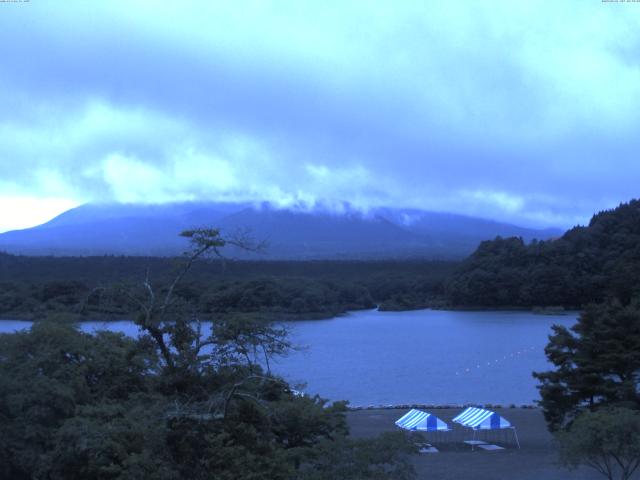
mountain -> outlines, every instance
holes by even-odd
[[[626,304],[635,298],[640,300],[640,200],[633,200],[614,209],[600,212],[593,216],[588,225],[576,227],[568,231],[561,237],[552,241],[525,243],[519,239],[511,238],[483,242],[473,254],[461,264],[447,284],[447,293],[451,302],[457,306],[507,307],[556,306],[579,308],[589,303],[599,303],[609,297],[614,297]]]
[[[130,204],[104,205],[88,204],[72,209],[37,227],[0,234],[0,250],[27,255],[101,255],[105,254],[170,256],[181,253],[187,246],[186,240],[178,235],[183,230],[194,227],[213,226],[221,228],[224,234],[231,235],[238,231],[248,230],[254,238],[268,242],[267,252],[257,258],[301,259],[348,258],[460,258],[472,252],[482,240],[502,236],[518,236],[528,241],[534,238],[545,239],[561,235],[558,230],[535,230],[478,218],[459,215],[404,209],[380,208],[364,213],[349,209],[341,214],[325,210],[279,209],[265,203],[258,206],[239,203],[198,202],[157,205],[140,205]],[[257,254],[234,251],[231,256],[255,258]]]

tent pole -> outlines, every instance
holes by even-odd
[[[517,428],[513,427],[512,426],[514,435],[518,448],[519,449],[521,448],[519,442],[517,434],[516,429]]]

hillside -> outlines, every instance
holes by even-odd
[[[0,234],[0,252],[31,255],[112,255],[172,256],[181,253],[186,247],[186,240],[178,236],[179,231],[189,228],[203,226],[219,226],[225,235],[230,235],[239,230],[249,230],[255,238],[268,241],[268,250],[260,256],[230,251],[233,257],[269,259],[341,259],[412,258],[459,259],[471,253],[483,239],[499,236],[520,236],[526,240],[551,238],[560,234],[557,230],[535,230],[489,220],[458,215],[417,210],[382,208],[364,213],[346,208],[346,212],[338,213],[325,210],[277,209],[267,204],[256,206],[233,203],[178,203],[162,205],[84,205],[68,211],[44,224],[33,228]]]
[[[572,228],[557,240],[534,242],[528,245],[518,238],[503,238],[482,242],[476,251],[460,265],[448,283],[447,292],[451,302],[459,306],[546,306],[563,305],[569,307],[577,307],[613,296],[626,303],[636,294],[640,293],[640,200],[633,200],[610,210],[601,212],[593,216],[588,226]]]

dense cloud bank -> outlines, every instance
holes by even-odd
[[[635,159],[640,90],[637,48],[640,38],[640,10],[634,5],[612,5],[593,2],[493,2],[485,4],[376,4],[358,2],[300,6],[296,3],[137,3],[115,1],[102,4],[38,2],[1,5],[0,39],[7,49],[0,67],[0,203],[31,196],[78,204],[87,201],[156,202],[196,200],[269,201],[282,205],[346,202],[363,209],[382,205],[452,211],[540,226],[570,226],[586,220],[591,212],[635,196],[640,165]]]

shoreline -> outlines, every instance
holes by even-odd
[[[428,404],[406,403],[408,404],[370,405],[361,405],[353,406],[347,405],[347,411],[387,410],[417,409],[430,410],[441,410],[464,409],[470,407],[477,407],[492,410],[496,409],[507,410],[519,409],[530,410],[541,410],[541,407],[535,404],[522,404],[518,405],[514,404],[490,404],[492,403],[482,404],[473,403],[457,404],[453,403],[447,404]]]
[[[466,312],[529,312],[535,315],[544,316],[571,316],[580,314],[580,309],[555,309],[558,307],[504,307],[432,306],[392,310],[388,309],[380,309],[378,305],[374,308],[350,309],[338,312],[312,312],[304,315],[287,312],[278,313],[268,312],[231,312],[220,314],[220,316],[239,315],[260,315],[271,321],[280,322],[311,321],[328,320],[343,317],[352,312],[359,312],[373,310],[382,313],[416,312],[424,310],[439,311]],[[44,321],[51,321],[65,323],[98,322],[108,323],[112,322],[133,321],[129,318],[99,314],[88,316],[70,312],[50,312],[51,317],[39,317],[40,311],[36,314],[23,312],[9,312],[1,315],[13,318],[0,318],[0,321],[25,321],[29,322]],[[203,318],[202,322],[209,322],[213,320]]]

